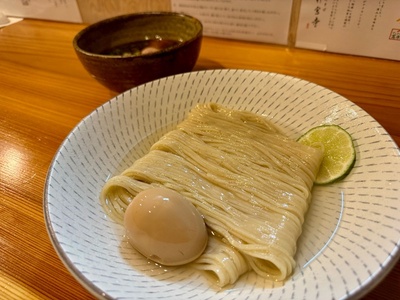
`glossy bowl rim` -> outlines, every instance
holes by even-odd
[[[203,36],[203,25],[201,21],[195,17],[184,13],[178,12],[173,12],[161,11],[159,12],[145,12],[135,13],[120,15],[102,20],[89,25],[80,31],[76,34],[73,40],[73,47],[75,51],[87,56],[108,59],[119,59],[130,60],[138,58],[149,58],[157,56],[161,54],[170,52],[174,50],[179,49]],[[139,55],[122,57],[121,55],[112,55],[100,54],[87,51],[78,46],[78,41],[87,33],[107,23],[111,23],[116,22],[123,19],[127,19],[144,16],[176,16],[195,21],[199,25],[199,29],[197,33],[191,38],[181,42],[176,45],[161,50],[156,52],[143,55]]]

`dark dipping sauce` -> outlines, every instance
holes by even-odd
[[[107,55],[115,55],[124,57],[127,56],[131,56],[144,55],[154,53],[171,47],[180,44],[180,41],[173,40],[155,39],[145,40],[137,41],[121,45],[105,50],[100,54]]]

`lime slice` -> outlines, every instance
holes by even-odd
[[[299,138],[298,142],[308,146],[322,148],[324,152],[323,160],[318,174],[315,180],[315,184],[328,184],[342,179],[349,174],[355,163],[356,157],[356,153],[353,141],[351,135],[345,130],[339,126],[335,125],[321,125],[311,129]]]

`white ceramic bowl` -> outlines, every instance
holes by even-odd
[[[375,286],[387,273],[399,258],[400,222],[400,164],[399,149],[384,129],[367,113],[342,96],[315,84],[279,74],[240,70],[215,70],[183,74],[154,81],[125,92],[101,106],[80,122],[63,143],[55,156],[48,174],[44,200],[45,219],[51,239],[59,256],[75,277],[97,297],[109,299],[306,299],[337,299],[358,298]],[[262,279],[251,273],[244,276],[231,288],[217,292],[201,274],[188,268],[167,271],[148,263],[130,247],[124,238],[124,229],[106,216],[99,203],[99,193],[107,179],[127,167],[137,158],[145,154],[150,145],[181,121],[196,103],[213,101],[235,109],[249,110],[269,118],[291,137],[296,138],[313,126],[330,123],[344,127],[354,138],[357,151],[357,161],[350,175],[338,183],[314,188],[312,203],[304,225],[304,231],[299,241],[296,258],[298,266],[293,275],[284,285]]]

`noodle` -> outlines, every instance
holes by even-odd
[[[305,214],[308,208],[311,196],[311,189],[322,159],[322,154],[320,150],[304,146],[282,135],[275,126],[264,118],[249,112],[230,110],[216,104],[205,104],[196,106],[185,120],[155,143],[147,154],[138,160],[121,174],[110,179],[102,189],[101,200],[105,210],[115,219],[122,222],[124,211],[136,194],[151,187],[164,187],[172,189],[180,193],[193,203],[204,217],[206,224],[212,233],[207,249],[193,264],[196,268],[211,272],[217,276],[219,285],[223,286],[234,283],[241,275],[249,270],[253,270],[261,276],[275,280],[285,280],[292,272],[295,266],[294,255],[296,251],[296,242],[301,233]]]

